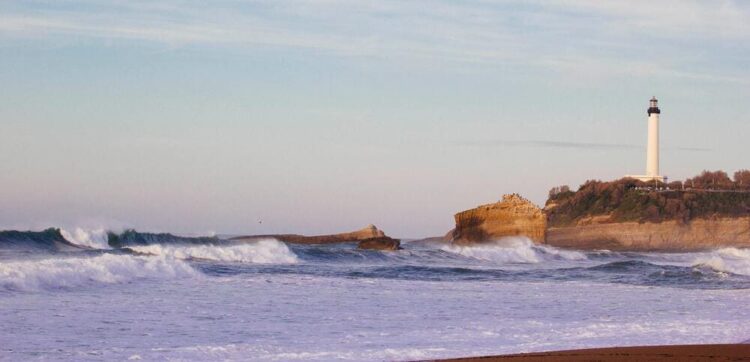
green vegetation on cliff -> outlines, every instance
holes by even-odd
[[[750,216],[750,171],[744,170],[735,173],[732,181],[724,171],[705,171],[700,175],[682,182],[677,181],[666,184],[662,183],[646,183],[627,178],[609,182],[595,181],[586,181],[575,193],[566,186],[553,188],[545,207],[549,226],[556,227],[573,225],[597,217],[603,218],[598,222],[624,222],[628,221],[647,222],[657,222],[671,220],[686,222],[695,218],[728,217]]]

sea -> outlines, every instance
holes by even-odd
[[[105,230],[72,229],[41,232],[0,232],[0,360],[86,360],[361,361],[401,361],[611,346],[713,343],[742,343],[750,340],[750,249],[726,248],[690,253],[653,253],[565,250],[536,244],[520,236],[474,246],[456,246],[437,242],[404,240],[400,251],[357,250],[355,242],[330,245],[289,245],[272,238],[240,243],[223,237],[191,237],[130,231],[116,237]]]

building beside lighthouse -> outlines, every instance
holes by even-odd
[[[666,177],[659,174],[659,121],[660,111],[656,97],[652,97],[647,111],[648,117],[648,134],[646,158],[646,171],[645,175],[626,175],[626,177],[637,179],[644,182],[655,181],[666,182]]]

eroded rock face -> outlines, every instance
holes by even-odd
[[[369,239],[387,237],[384,232],[373,225],[369,225],[364,228],[357,231],[337,234],[312,236],[308,236],[292,234],[259,235],[236,237],[231,240],[242,241],[255,240],[263,238],[274,238],[284,242],[302,244],[324,244],[346,242],[356,242]]]
[[[358,249],[377,250],[392,251],[401,249],[400,244],[400,240],[391,238],[386,236],[381,237],[376,237],[360,241],[358,244]]]
[[[695,219],[685,223],[677,221],[667,221],[655,223],[622,222],[616,223],[580,223],[576,226],[564,227],[552,227],[547,230],[546,244],[559,247],[582,249],[603,249],[625,251],[691,251],[702,250],[719,247],[750,247],[750,217],[730,218]]]
[[[486,242],[509,236],[525,236],[538,243],[545,242],[546,217],[543,211],[528,200],[516,194],[503,195],[502,200],[496,203],[484,205],[458,213],[454,216],[456,225],[455,229],[446,235],[446,239],[459,244],[466,244]]]
[[[724,247],[750,247],[750,215],[715,215],[701,216],[687,220],[637,221],[620,221],[611,213],[589,214],[581,216],[579,212],[568,216],[561,213],[556,202],[548,202],[544,210],[516,194],[504,196],[500,202],[484,205],[455,214],[456,228],[445,236],[444,240],[459,244],[466,244],[486,242],[509,236],[525,236],[537,243],[545,243],[551,246],[580,249],[603,249],[623,251],[693,251]]]

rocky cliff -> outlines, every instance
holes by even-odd
[[[546,217],[541,209],[529,201],[516,194],[502,196],[502,200],[496,203],[484,205],[454,215],[456,228],[446,235],[446,239],[455,243],[464,244],[490,241],[509,236],[526,236],[536,242],[542,243],[545,239]]]
[[[690,251],[721,247],[750,247],[750,217],[709,218],[694,219],[688,222],[675,221],[649,222],[600,222],[594,221],[573,226],[559,227],[551,227],[547,229],[546,243],[553,246],[560,247],[582,249],[598,249],[638,251]]]
[[[688,220],[638,221],[619,221],[611,214],[592,214],[575,218],[574,222],[561,225],[548,222],[551,215],[562,218],[555,203],[549,203],[543,211],[529,201],[517,195],[504,195],[500,202],[484,205],[455,214],[456,228],[446,235],[445,240],[460,244],[467,244],[491,241],[507,236],[525,236],[536,242],[558,247],[581,249],[603,249],[623,251],[691,251],[708,249],[718,247],[750,247],[750,216],[727,216],[699,217]]]
[[[596,181],[587,181],[574,192],[565,186],[553,188],[544,209],[548,226],[546,241],[550,245],[583,249],[600,249],[646,251],[686,251],[731,246],[750,247],[750,192],[742,175],[750,176],[750,172],[740,172],[735,175],[736,182],[732,182],[723,172],[713,173],[705,172],[701,175],[684,183],[678,181],[668,184],[645,184],[637,180],[627,178],[608,182]]]

